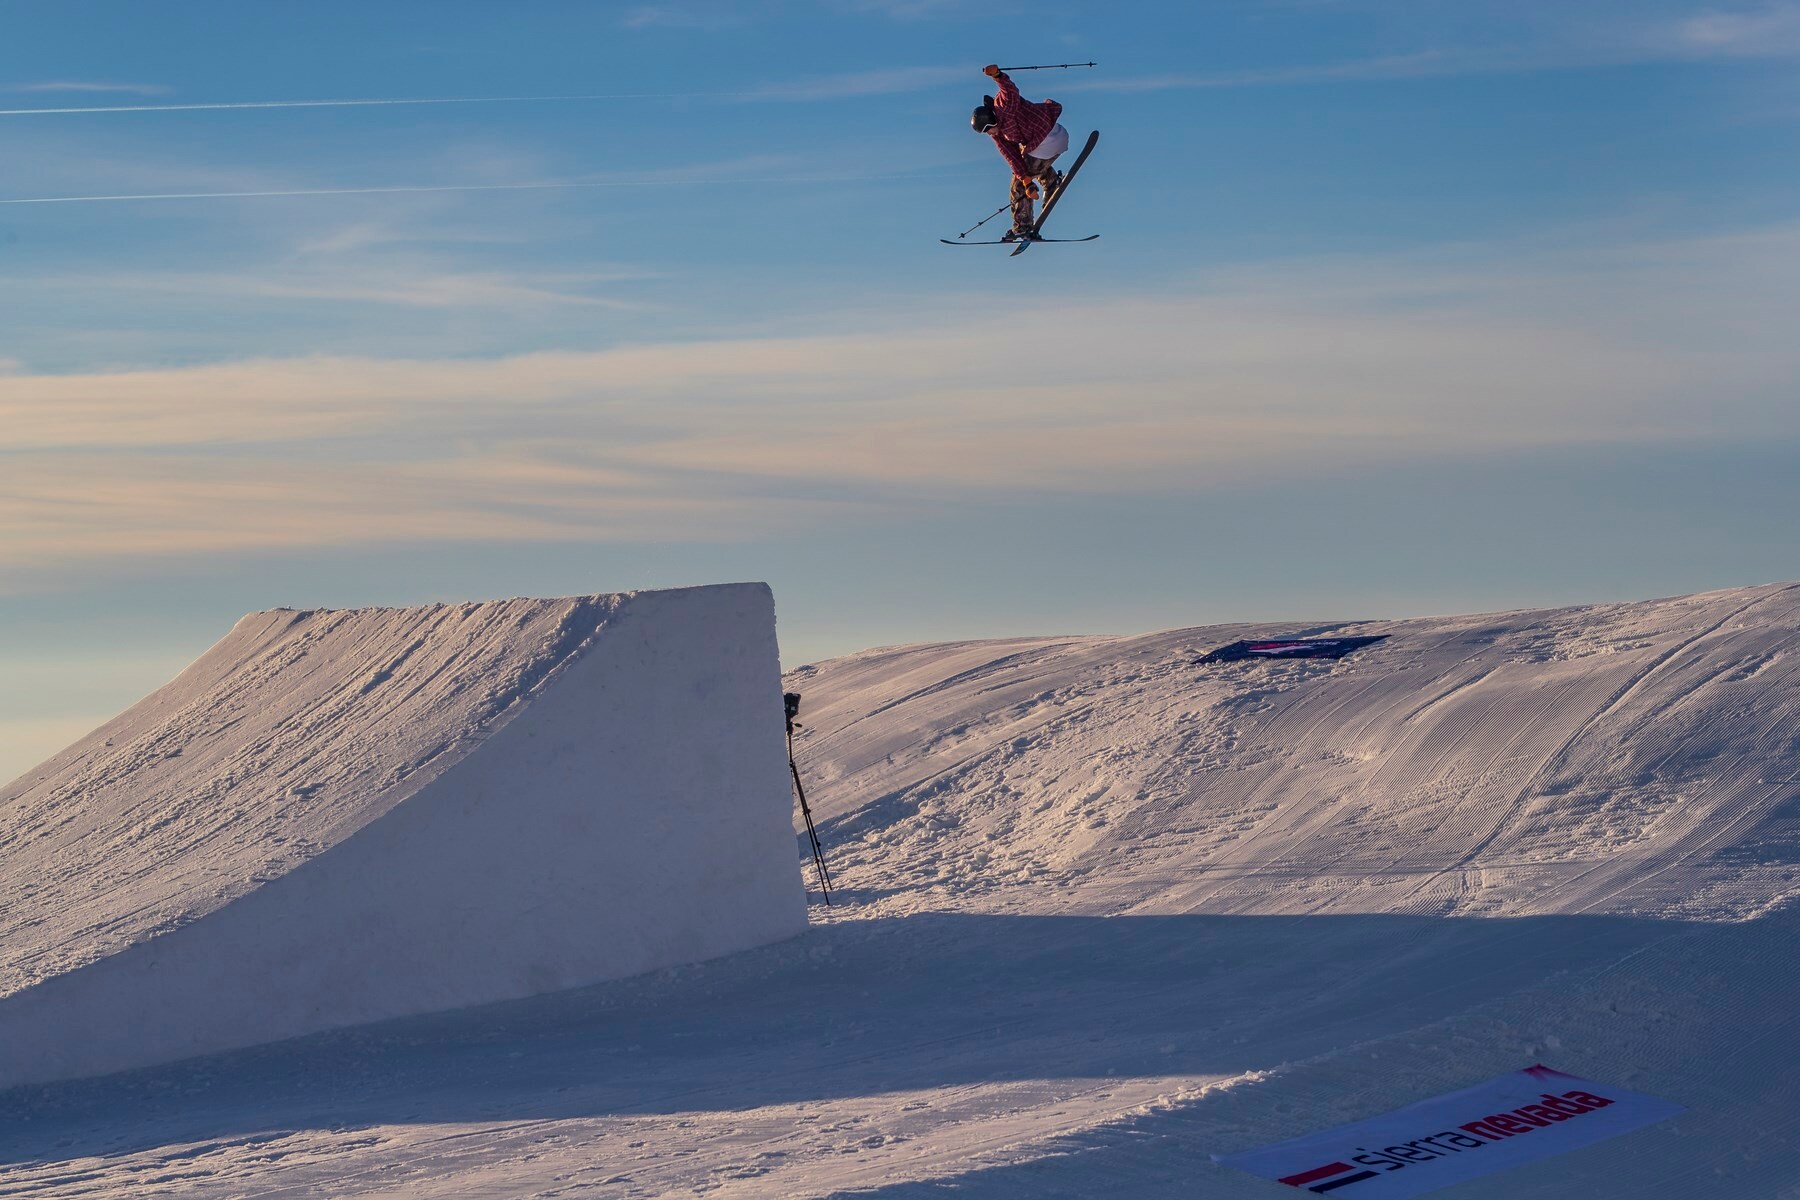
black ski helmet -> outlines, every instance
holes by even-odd
[[[971,118],[971,124],[974,131],[978,133],[987,133],[996,122],[997,118],[994,107],[994,96],[986,95],[983,99],[983,104],[974,109]]]

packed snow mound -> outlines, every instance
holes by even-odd
[[[550,1195],[1134,1200],[1293,1194],[1209,1159],[1382,1113],[1537,1062],[1687,1106],[1679,1119],[1454,1189],[1458,1200],[1794,1200],[1800,1153],[1788,1063],[1800,1060],[1800,907],[1791,903],[1800,790],[1793,670],[1800,588],[1769,587],[1642,604],[1419,621],[1187,630],[1130,638],[1041,638],[872,651],[789,673],[803,696],[799,764],[839,889],[801,936],[718,960],[518,1001],[333,1032],[126,1075],[0,1091],[0,1193],[77,1198]],[[1341,661],[1197,663],[1223,643],[1305,633],[1390,634]],[[781,829],[790,868],[801,848]]]
[[[0,1084],[105,1071],[363,1021],[526,995],[711,957],[794,934],[805,926],[804,897],[787,828],[789,799],[772,597],[765,585],[750,584],[578,598],[342,611],[252,613],[176,680],[0,793]]]
[[[250,614],[177,679],[0,792],[0,945],[0,996],[206,915],[340,842],[432,781],[523,707],[524,702],[573,658],[604,623],[619,598],[608,598],[337,611],[278,610]]]
[[[1472,916],[1603,913],[1719,920],[1751,918],[1791,902],[1800,887],[1800,585],[1774,585],[1641,603],[1406,621],[1187,629],[1133,637],[1045,638],[877,649],[792,672],[788,684],[805,692],[808,721],[798,752],[823,832],[845,884],[944,893],[1057,880],[1067,907],[1107,913],[1375,913]],[[1389,635],[1341,661],[1199,663],[1205,652],[1229,642],[1289,635]]]

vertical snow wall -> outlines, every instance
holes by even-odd
[[[792,836],[772,595],[764,584],[742,584],[586,598],[401,609],[253,614],[177,680],[0,794],[0,968],[0,1086],[98,1074],[370,1021],[530,995],[714,957],[794,935],[806,926],[805,898]]]

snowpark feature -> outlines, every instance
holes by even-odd
[[[1686,1108],[1671,1120],[1442,1190],[1445,1200],[1790,1200],[1800,1169],[1793,1063],[1800,1062],[1800,940],[1800,587],[1786,584],[1634,604],[1419,620],[1190,629],[1137,636],[1031,638],[872,650],[788,673],[808,707],[795,746],[838,890],[803,936],[706,963],[480,1008],[387,1022],[148,1070],[0,1093],[0,1192],[38,1197],[450,1196],[1018,1198],[1270,1197],[1304,1194],[1211,1161],[1388,1114],[1539,1063]],[[1196,656],[1232,640],[1389,635],[1348,658],[1195,666]],[[12,840],[8,859],[43,852]]]
[[[1218,648],[1195,661],[1199,664],[1251,661],[1260,659],[1343,658],[1365,646],[1384,640],[1382,635],[1360,637],[1295,639],[1241,640]]]
[[[789,794],[772,598],[765,585],[749,584],[574,599],[250,615],[176,680],[0,794],[0,1086],[92,1075],[388,1018],[523,997],[705,959],[789,937],[805,928],[805,900],[788,830]]]

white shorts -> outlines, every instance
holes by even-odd
[[[1057,123],[1052,130],[1038,145],[1027,152],[1031,157],[1043,160],[1052,160],[1068,149],[1070,140],[1068,132],[1062,124]]]

